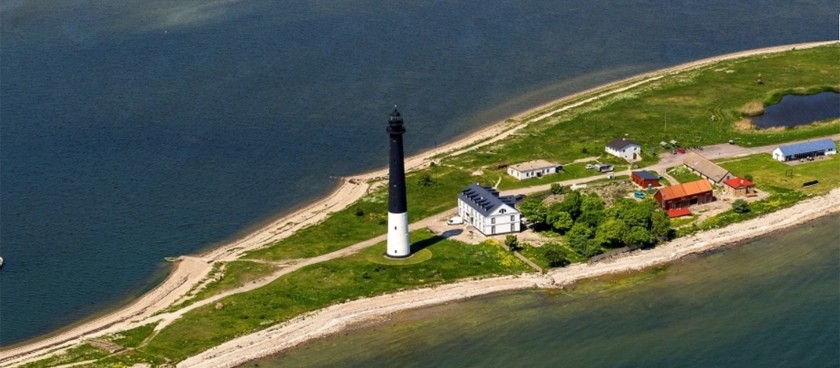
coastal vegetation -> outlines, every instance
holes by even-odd
[[[827,193],[833,188],[840,186],[840,161],[835,157],[821,159],[801,165],[791,165],[775,160],[769,155],[751,155],[751,156],[719,162],[720,166],[734,173],[740,173],[751,176],[754,180],[758,188],[773,191],[777,188],[783,188],[787,190],[800,192],[806,195],[818,195]],[[819,181],[817,185],[804,187],[803,184],[815,180]]]
[[[277,260],[311,257],[331,252],[385,233],[387,229],[387,188],[381,186],[374,189],[350,207],[332,213],[329,218],[317,225],[308,227],[283,240],[249,253],[246,258]],[[406,179],[407,200],[411,208],[411,219],[419,219],[437,214],[450,208],[453,194],[458,192],[478,179],[471,177],[468,172],[451,167],[435,166],[420,172],[409,174]],[[482,182],[483,185],[491,185],[491,182]],[[419,179],[427,176],[426,180]]]
[[[684,147],[724,143],[731,140],[745,147],[840,134],[840,120],[804,127],[769,130],[739,130],[736,126],[747,103],[776,101],[779,94],[840,89],[831,76],[840,74],[840,46],[831,46],[730,60],[653,79],[635,88],[533,121],[508,139],[457,155],[437,157],[436,164],[409,174],[406,182],[411,218],[419,220],[454,208],[458,192],[471,183],[498,184],[500,189],[518,188],[598,175],[577,160],[596,156],[599,162],[623,163],[602,153],[607,141],[626,135],[644,146],[640,168],[656,162],[660,154],[670,153],[659,146],[660,141],[678,140]],[[279,278],[264,287],[228,297],[189,312],[153,336],[148,325],[123,334],[122,345],[132,347],[126,353],[109,356],[86,344],[72,349],[75,362],[100,358],[99,363],[176,362],[223,342],[333,304],[396,291],[478,277],[519,274],[533,270],[492,239],[476,245],[462,243],[420,230],[410,233],[416,258],[397,262],[383,262],[384,242],[349,256],[307,266]],[[539,247],[514,238],[521,253],[544,269],[584,261],[597,254],[623,247],[649,247],[663,240],[756,217],[792,205],[810,195],[823,194],[840,185],[840,160],[836,157],[791,167],[764,155],[756,155],[718,163],[735,174],[754,177],[758,189],[770,194],[765,198],[749,203],[749,211],[730,209],[708,218],[693,217],[672,221],[650,199],[606,198],[593,193],[579,193],[557,185],[549,191],[565,198],[552,204],[544,204],[540,195],[533,195],[520,205],[524,216],[550,240]],[[246,260],[227,263],[223,277],[197,293],[197,300],[240,285],[277,269],[267,262],[319,256],[387,233],[387,188],[374,185],[366,195],[347,208],[337,210],[321,223],[302,229],[285,239],[246,254]],[[508,164],[542,158],[564,164],[564,172],[529,181],[511,180],[499,164]],[[680,182],[697,179],[696,173],[670,172]],[[68,363],[68,359],[36,361],[43,366]],[[552,106],[521,119],[525,121],[559,106]],[[820,184],[803,188],[803,183],[816,180]],[[756,75],[762,75],[764,84],[755,83]],[[627,180],[618,176],[613,181]]]
[[[734,123],[742,119],[741,108],[751,101],[762,101],[766,104],[778,102],[783,95],[792,93],[805,94],[827,91],[840,92],[840,86],[832,75],[837,75],[840,69],[836,61],[840,55],[840,47],[834,45],[824,47],[724,61],[697,69],[668,75],[627,91],[606,97],[580,107],[559,112],[530,124],[503,144],[486,146],[480,149],[442,160],[442,162],[462,167],[484,167],[496,165],[500,162],[514,163],[538,159],[564,163],[598,154],[603,156],[604,146],[611,140],[625,136],[641,144],[643,160],[637,164],[642,167],[656,162],[656,156],[668,152],[659,147],[659,142],[676,140],[683,146],[702,146],[733,141],[742,146],[758,146],[836,134],[840,129],[838,122],[811,127],[774,130],[738,130]],[[755,79],[761,73],[765,83],[757,84]],[[548,180],[562,180],[562,175],[556,177]]]
[[[311,265],[278,279],[267,286],[248,293],[239,294],[220,300],[221,307],[210,305],[194,310],[164,329],[144,347],[137,349],[145,353],[178,361],[236,336],[255,331],[313,310],[349,300],[377,295],[413,287],[438,284],[471,277],[517,274],[531,270],[528,266],[493,242],[471,245],[438,237],[425,230],[411,232],[413,251],[428,250],[433,255],[424,262],[413,264],[388,264],[368,261],[372,257],[382,258],[386,247],[384,242],[348,257]]]
[[[547,205],[541,200],[532,198],[526,199],[520,207],[523,216],[533,222],[533,227],[538,230],[551,231],[563,236],[563,242],[581,258],[589,258],[609,250],[626,246],[632,248],[641,248],[653,246],[656,242],[667,240],[670,235],[670,220],[663,210],[658,209],[656,203],[649,199],[638,201],[626,198],[619,199],[614,205],[607,207],[601,197],[593,192],[583,195],[575,191],[566,193],[562,201]],[[542,257],[546,257],[546,262],[552,263],[543,251]]]

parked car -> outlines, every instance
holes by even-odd
[[[645,198],[645,194],[641,191],[637,191],[634,193],[634,197],[639,199],[643,199]]]
[[[455,216],[447,220],[447,225],[459,225],[464,223],[463,218],[462,218],[459,216]]]

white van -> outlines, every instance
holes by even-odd
[[[459,216],[455,216],[447,220],[447,225],[459,225],[464,223],[463,219]]]

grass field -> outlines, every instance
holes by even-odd
[[[684,166],[678,166],[668,171],[668,173],[681,183],[685,183],[701,179],[701,176],[694,172],[693,172]]]
[[[735,122],[742,120],[740,109],[749,102],[775,103],[785,94],[808,94],[823,91],[840,91],[840,86],[832,76],[840,75],[840,46],[832,46],[726,61],[699,69],[676,74],[571,110],[560,113],[532,124],[503,144],[493,145],[443,161],[458,166],[473,168],[494,165],[500,162],[513,163],[542,159],[562,163],[593,155],[602,155],[605,143],[625,135],[643,145],[643,166],[656,161],[649,153],[653,147],[659,155],[665,152],[658,146],[660,141],[678,140],[684,147],[724,143],[731,139],[744,146],[757,146],[840,133],[840,124],[827,124],[808,129],[756,130],[741,131],[735,128]],[[754,81],[760,73],[766,83],[759,85]]]
[[[790,164],[775,160],[768,154],[760,154],[737,159],[718,162],[723,168],[742,176],[751,175],[758,189],[771,190],[775,187],[798,191],[808,195],[814,195],[825,194],[833,188],[840,186],[840,159],[837,155],[825,157],[811,162]],[[805,188],[802,184],[818,179],[819,184]]]
[[[302,229],[288,238],[271,245],[249,253],[246,258],[274,260],[311,257],[331,252],[386,233],[387,227],[387,186],[373,191],[346,209],[334,213],[327,219],[319,224]],[[432,168],[408,175],[406,179],[407,200],[410,210],[410,221],[424,218],[439,213],[456,206],[458,193],[478,179],[461,170],[449,167],[437,166]],[[431,180],[423,185],[420,179],[425,173]],[[495,183],[482,182],[483,185],[491,185]]]
[[[371,257],[384,260],[385,243],[380,244],[349,257],[309,266],[280,278],[267,286],[248,293],[232,296],[222,300],[224,307],[219,309],[209,306],[194,310],[161,331],[141,352],[178,361],[227,340],[289,319],[297,315],[343,301],[372,296],[402,289],[442,283],[475,276],[518,274],[532,269],[497,245],[489,243],[470,245],[433,236],[426,230],[411,233],[413,248],[432,253],[430,257],[418,263],[411,263],[410,259],[389,264],[380,261],[372,262]]]

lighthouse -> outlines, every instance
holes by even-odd
[[[387,130],[390,140],[389,171],[389,205],[388,224],[387,247],[386,256],[393,258],[401,258],[410,256],[410,250],[406,193],[404,165],[403,138],[405,131],[401,115],[395,107],[390,116],[389,123]]]

